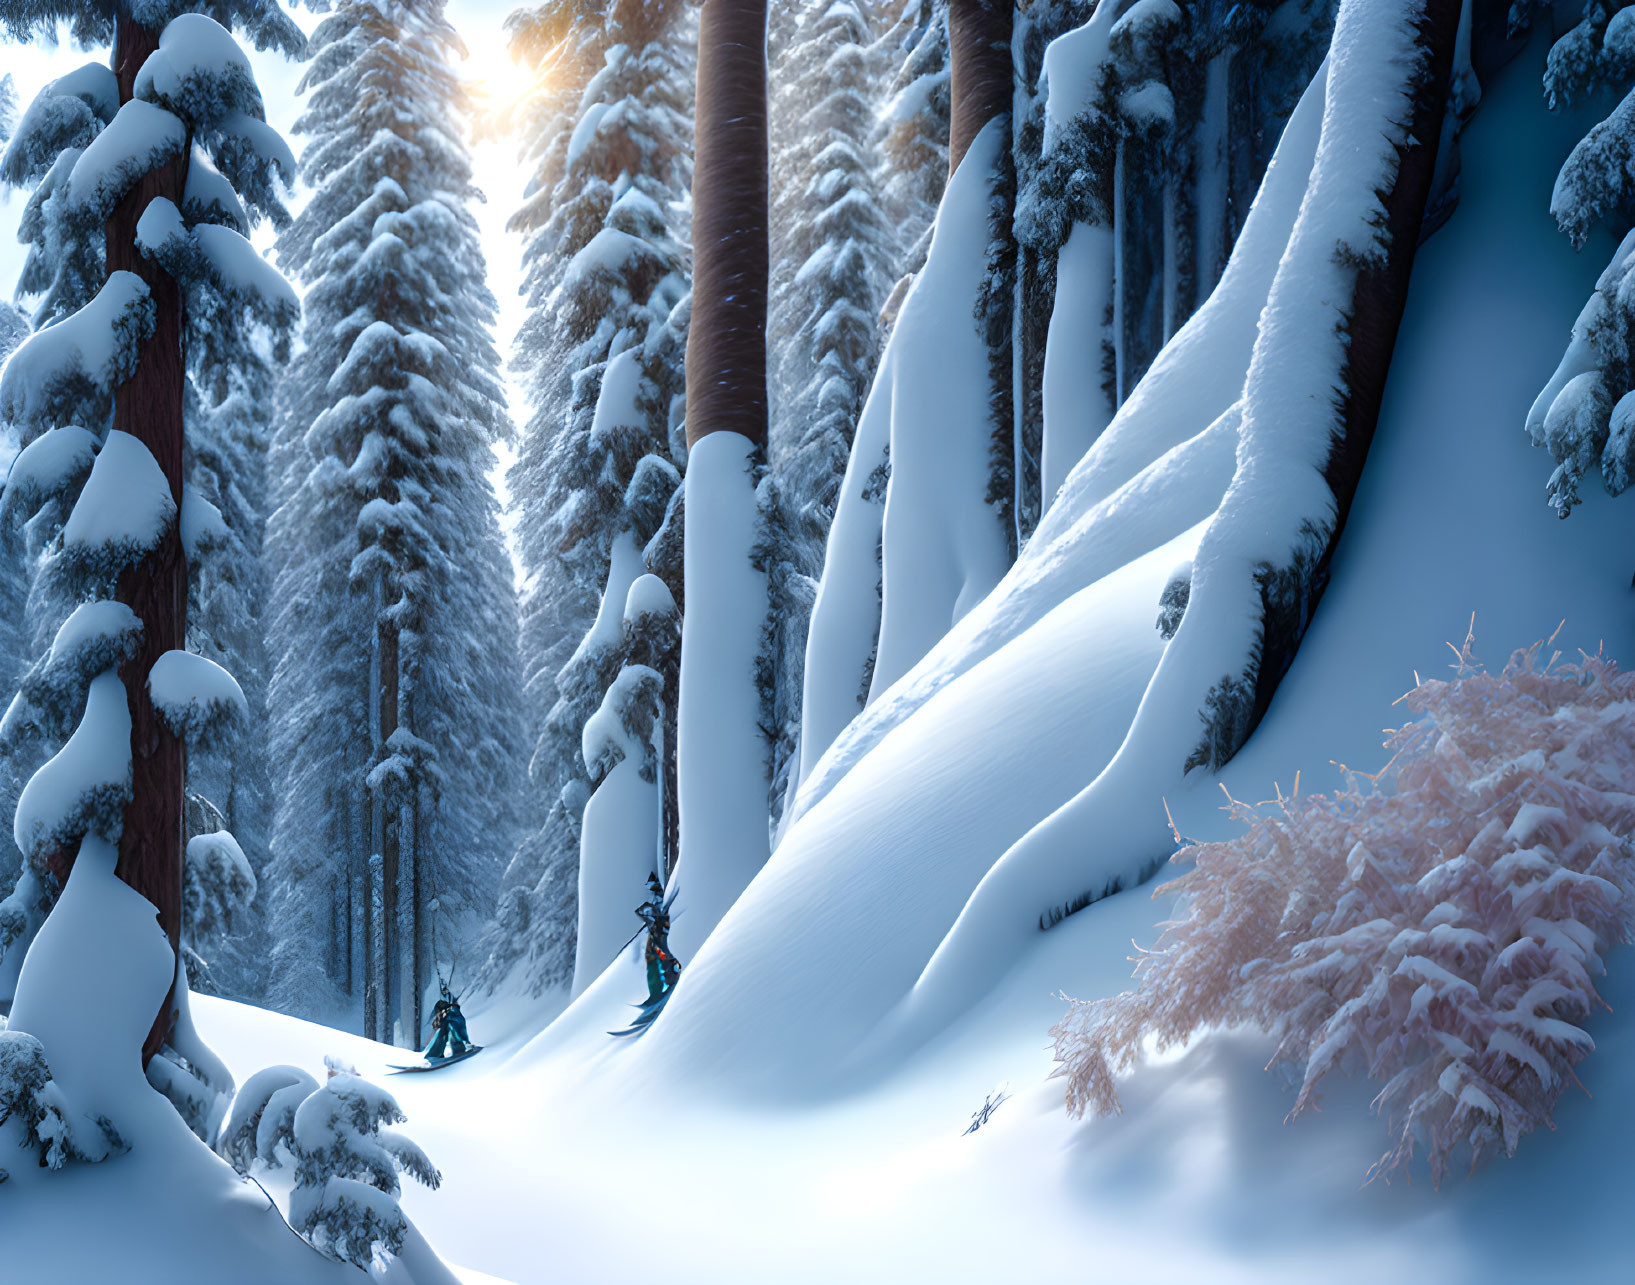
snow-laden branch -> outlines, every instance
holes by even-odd
[[[111,580],[158,549],[179,512],[162,469],[147,446],[131,434],[113,429],[106,437],[87,482],[62,531],[64,558],[90,578]]]
[[[140,620],[127,605],[114,601],[98,600],[80,604],[59,629],[48,652],[25,675],[14,698],[0,722],[0,746],[11,746],[29,729],[40,729],[52,737],[66,732],[84,704],[89,684],[97,675],[118,667],[136,654],[144,631]]]
[[[171,649],[154,661],[147,680],[147,689],[159,716],[174,734],[191,742],[207,739],[230,726],[240,725],[248,720],[248,705],[239,684],[228,671],[206,656]]]
[[[110,844],[117,843],[123,823],[123,813],[132,795],[131,720],[124,687],[115,672],[107,671],[89,683],[84,716],[65,746],[33,775],[19,797],[13,828],[14,841],[27,858],[37,861],[83,835],[93,834]]]
[[[104,63],[89,63],[48,83],[30,104],[0,159],[0,182],[19,187],[36,183],[50,170],[64,151],[85,148],[114,117],[119,105],[117,82],[113,71]]]
[[[299,318],[299,298],[285,277],[256,251],[250,241],[234,228],[214,223],[202,223],[190,228],[173,202],[163,197],[150,201],[138,222],[136,240],[141,253],[157,262],[188,291],[191,310],[206,313],[219,324],[237,324],[247,317],[277,333],[291,329]]]
[[[154,324],[154,307],[146,284],[131,271],[111,272],[93,299],[77,312],[29,337],[9,358],[0,377],[0,417],[26,428],[63,424],[104,422],[108,395],[133,372],[141,344],[150,337]]]
[[[114,207],[140,178],[186,152],[188,145],[188,129],[180,117],[152,103],[134,100],[123,103],[114,119],[83,149],[75,163],[64,194],[66,211],[76,223],[88,226],[104,222]]]
[[[68,425],[42,433],[16,457],[5,480],[3,496],[0,500],[0,513],[26,518],[39,510],[50,499],[64,497],[84,482],[93,467],[98,444],[95,435],[81,427]]]

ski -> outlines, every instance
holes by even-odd
[[[473,1046],[462,1053],[414,1065],[401,1066],[389,1065],[386,1072],[392,1074],[426,1072],[438,1070],[469,1058],[482,1051],[482,1046]]]

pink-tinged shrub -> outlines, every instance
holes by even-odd
[[[1137,1065],[1150,1038],[1163,1050],[1207,1027],[1255,1025],[1280,1038],[1274,1058],[1303,1073],[1291,1118],[1311,1105],[1317,1085],[1329,1071],[1362,1072],[1383,1085],[1374,1103],[1388,1119],[1392,1144],[1372,1172],[1407,1172],[1416,1146],[1423,1144],[1435,1183],[1463,1148],[1474,1164],[1496,1145],[1512,1156],[1522,1134],[1552,1122],[1553,1106],[1595,1044],[1581,1023],[1603,1004],[1592,979],[1602,972],[1601,952],[1635,933],[1635,681],[1599,654],[1575,664],[1540,663],[1545,643],[1516,654],[1497,676],[1477,668],[1467,639],[1453,680],[1423,682],[1402,699],[1420,717],[1390,736],[1393,759],[1383,771],[1332,796],[1285,797],[1259,811],[1234,804],[1249,829],[1233,841],[1187,846],[1175,858],[1195,865],[1153,895],[1186,894],[1153,950],[1137,958],[1135,991],[1073,1006],[1052,1032],[1070,1113],[1118,1111],[1115,1076]]]

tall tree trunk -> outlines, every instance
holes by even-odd
[[[1011,47],[1014,0],[950,0],[948,15],[951,114],[949,152],[949,172],[952,176],[978,133],[990,119],[1012,110],[1014,90]]]
[[[1335,524],[1303,593],[1279,596],[1269,583],[1263,585],[1265,624],[1263,650],[1257,669],[1250,729],[1258,724],[1296,653],[1316,605],[1328,583],[1331,560],[1341,538],[1376,427],[1436,169],[1462,7],[1461,0],[1428,0],[1419,30],[1421,44],[1429,53],[1429,68],[1415,94],[1407,132],[1410,143],[1402,150],[1395,182],[1383,195],[1388,239],[1387,254],[1359,272],[1353,297],[1346,364],[1344,370],[1343,436],[1336,436],[1323,474],[1337,504]]]
[[[160,926],[179,958],[182,911],[185,767],[184,745],[157,716],[146,687],[146,677],[161,654],[186,647],[187,567],[177,524],[172,524],[158,548],[119,578],[115,596],[134,610],[144,628],[140,650],[118,670],[127,692],[132,724],[133,797],[125,812],[115,873],[155,905]],[[115,393],[112,427],[140,440],[159,463],[179,510],[182,501],[184,370],[181,293],[176,281],[139,253],[135,241],[137,221],[152,199],[167,198],[181,207],[188,164],[187,149],[180,156],[145,175],[115,206],[105,226],[106,269],[132,271],[147,284],[156,310],[154,331],[141,349],[135,372]],[[137,71],[158,45],[159,33],[122,13],[117,20],[114,66],[121,104],[131,100]],[[172,990],[142,1046],[144,1066],[162,1048],[172,1023]]]
[[[706,0],[700,17],[693,192],[694,281],[686,363],[686,431],[690,448],[685,483],[684,580],[687,598],[683,622],[677,739],[680,861],[676,878],[680,901],[673,944],[684,963],[764,863],[768,850],[768,716],[757,673],[769,608],[766,572],[754,563],[753,550],[763,534],[755,487],[767,440],[766,335],[768,273],[767,0]]]
[[[371,1037],[384,1042],[392,1042],[394,1021],[398,1017],[399,963],[401,956],[401,927],[398,921],[400,862],[399,842],[400,830],[395,787],[388,778],[377,790],[375,851],[381,857],[380,902],[382,956],[377,963],[381,989],[378,998],[378,1031]],[[379,764],[392,755],[389,743],[399,724],[400,655],[399,632],[395,623],[382,619],[376,624],[379,637],[379,683],[373,696],[378,704],[377,734],[374,762]]]
[[[705,0],[699,26],[693,198],[694,280],[686,359],[687,383],[686,430],[689,448],[711,432],[734,431],[763,447],[767,437],[766,351],[765,344],[769,263],[766,24],[768,0]]]

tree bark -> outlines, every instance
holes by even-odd
[[[694,280],[686,359],[687,383],[686,431],[689,447],[711,432],[734,431],[763,446],[767,440],[766,331],[768,279],[767,0],[704,0],[699,27],[693,194]]]
[[[951,108],[948,174],[952,176],[978,133],[989,120],[1012,110],[1014,82],[1011,49],[1014,0],[950,0],[948,15]]]
[[[381,857],[381,902],[380,907],[382,956],[376,964],[381,987],[377,1000],[378,1028],[370,1037],[382,1042],[392,1042],[394,1019],[399,1017],[401,934],[399,921],[400,827],[395,786],[385,780],[378,791],[374,814],[377,826],[374,849]],[[379,682],[373,695],[378,707],[377,734],[373,763],[377,765],[392,755],[389,742],[399,725],[400,649],[398,627],[389,620],[379,619],[376,626],[379,640]]]
[[[158,921],[174,951],[180,951],[184,830],[185,753],[183,744],[158,718],[145,686],[148,673],[161,654],[186,647],[187,566],[177,523],[172,523],[158,549],[118,578],[116,597],[134,610],[144,628],[140,651],[118,670],[127,692],[132,724],[133,797],[124,817],[115,873],[155,905]],[[179,511],[182,498],[185,370],[182,335],[183,305],[178,283],[139,252],[135,244],[136,222],[151,201],[164,196],[181,207],[190,151],[186,148],[180,156],[143,176],[114,208],[105,226],[106,269],[132,271],[147,284],[156,310],[154,331],[141,349],[134,374],[115,391],[112,427],[140,440],[159,462]],[[114,63],[121,105],[132,98],[135,76],[148,55],[157,48],[160,33],[121,14],[117,21]],[[172,1024],[172,989],[143,1046],[144,1067],[163,1045]]]
[[[1429,53],[1429,66],[1415,95],[1395,183],[1383,196],[1389,245],[1381,262],[1364,268],[1358,275],[1350,312],[1349,345],[1342,380],[1346,393],[1342,411],[1344,433],[1333,442],[1324,477],[1336,501],[1335,525],[1302,593],[1292,595],[1269,592],[1273,584],[1263,582],[1264,642],[1255,685],[1251,730],[1263,718],[1280,680],[1291,664],[1327,582],[1333,554],[1340,540],[1375,431],[1435,170],[1462,6],[1460,0],[1428,0],[1418,34]]]

